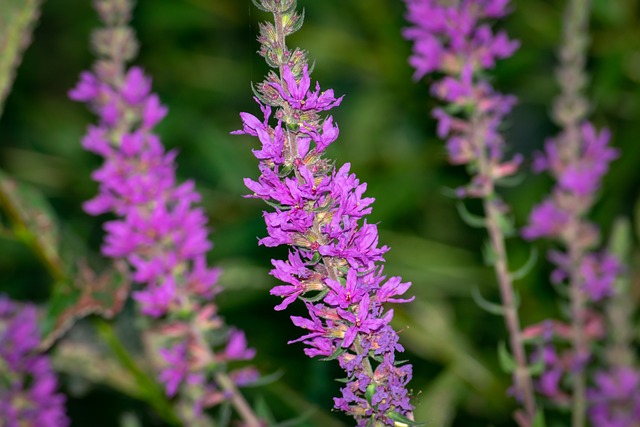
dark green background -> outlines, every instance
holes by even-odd
[[[313,78],[346,97],[333,113],[342,133],[327,153],[339,163],[349,162],[376,201],[369,221],[379,223],[382,244],[390,245],[385,272],[412,281],[416,302],[396,309],[395,325],[415,370],[414,388],[417,418],[434,426],[508,426],[514,402],[504,394],[510,379],[499,370],[495,348],[505,336],[502,320],[480,310],[469,296],[475,286],[489,299],[498,299],[492,272],[482,264],[483,234],[464,225],[457,215],[454,201],[443,194],[466,181],[465,171],[448,165],[429,112],[435,105],[424,82],[414,83],[407,61],[411,45],[402,39],[404,4],[398,0],[299,0],[308,15],[303,29],[289,39],[289,45],[303,47],[316,62]],[[300,344],[286,345],[286,341],[300,336],[287,317],[304,311],[299,303],[286,313],[271,310],[278,300],[267,293],[276,282],[269,276],[270,258],[284,256],[284,250],[258,247],[256,236],[265,236],[261,202],[244,198],[243,177],[258,177],[257,160],[250,154],[257,141],[228,133],[240,127],[239,111],[257,113],[249,83],[261,81],[266,70],[255,41],[259,21],[267,18],[246,0],[139,0],[133,23],[142,44],[137,63],[153,76],[154,87],[171,113],[157,129],[167,147],[177,148],[180,179],[194,178],[203,197],[216,245],[210,256],[212,263],[223,266],[226,292],[219,297],[220,310],[229,322],[245,329],[250,343],[258,349],[256,364],[265,374],[279,370],[284,374],[277,383],[249,395],[252,400],[262,395],[280,419],[294,416],[312,403],[333,420],[314,418],[307,426],[353,425],[350,421],[329,412],[340,384],[331,380],[342,375],[336,364],[307,359]],[[66,231],[88,241],[96,252],[102,238],[101,223],[106,219],[89,217],[81,211],[81,203],[94,195],[97,187],[89,178],[99,159],[81,149],[79,142],[87,124],[95,121],[84,106],[68,100],[66,94],[93,59],[88,48],[89,32],[98,24],[88,1],[50,0],[45,3],[32,46],[27,50],[0,124],[0,168],[43,191],[53,205]],[[607,232],[617,216],[631,217],[640,182],[640,8],[637,0],[595,0],[589,63],[592,116],[597,125],[610,127],[622,156],[614,163],[592,217]],[[558,90],[553,77],[564,1],[516,0],[513,13],[500,24],[523,45],[514,57],[499,63],[493,84],[502,91],[516,94],[520,102],[504,128],[511,150],[528,156],[557,131],[549,118],[550,105]],[[125,411],[138,415],[146,426],[163,426],[144,405],[104,386],[84,384],[64,374],[64,390],[70,394],[69,411],[75,426],[115,426]],[[1,290],[21,299],[45,302],[50,279],[28,250],[15,242],[0,239]],[[549,268],[542,256],[535,270],[519,284],[524,325],[559,315],[558,299],[547,280]],[[550,179],[528,175],[521,185],[503,193],[513,209],[517,226],[522,226],[532,205],[549,190]],[[527,260],[528,248],[515,238],[508,246],[515,266]]]

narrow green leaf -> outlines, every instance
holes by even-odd
[[[21,61],[22,55],[24,51],[30,43],[34,25],[38,18],[40,11],[41,0],[5,0],[0,3],[0,116],[2,113],[5,99],[9,93],[14,79],[16,69]]]
[[[472,297],[474,301],[480,307],[486,311],[492,314],[500,316],[504,316],[504,309],[502,305],[495,303],[489,301],[484,298],[476,286],[472,291]]]
[[[543,410],[542,409],[538,409],[532,423],[531,427],[546,427],[546,423]]]
[[[256,414],[261,420],[267,420],[267,425],[271,425],[275,423],[275,419],[273,413],[270,408],[263,396],[258,396],[253,406]]]
[[[229,427],[231,421],[232,411],[231,405],[229,401],[224,401],[219,407],[216,418],[216,426],[221,427]]]
[[[519,280],[524,277],[532,270],[536,263],[538,259],[538,251],[536,247],[532,246],[530,250],[530,254],[528,259],[524,265],[514,272],[510,273],[511,280],[514,281]]]
[[[505,177],[500,178],[495,182],[497,186],[504,187],[516,187],[523,182],[527,175],[523,173],[517,173],[517,174]]]
[[[456,205],[458,211],[460,216],[466,224],[472,227],[477,228],[486,228],[486,219],[483,217],[475,215],[469,212],[465,205],[463,201],[459,201]]]
[[[395,421],[394,426],[397,427],[421,426],[423,426],[427,423],[422,423],[411,420],[405,416],[399,413],[394,411],[390,411],[387,415],[393,420]]]
[[[346,352],[347,349],[342,347],[343,346],[338,346],[334,352],[329,356],[325,358],[319,359],[322,361],[328,361],[333,360],[337,358],[341,355]]]
[[[484,264],[490,267],[494,266],[497,258],[497,257],[494,249],[489,240],[485,240],[482,250]]]
[[[499,362],[501,367],[504,372],[508,373],[512,373],[516,370],[517,365],[515,361],[512,356],[507,349],[505,344],[502,340],[498,346],[498,352]]]
[[[546,369],[546,365],[543,358],[539,358],[536,362],[528,367],[530,375],[535,376],[541,375],[545,370]]]
[[[0,170],[0,207],[10,219],[15,235],[38,256],[56,281],[63,282],[67,276],[61,256],[60,243],[60,235],[57,220],[48,202],[40,192],[25,184],[20,183]]]
[[[314,295],[310,297],[302,296],[299,297],[299,299],[304,301],[307,302],[316,302],[321,300],[326,296],[329,291],[328,287],[318,292]]]
[[[269,12],[271,11],[266,8],[257,0],[252,0],[252,2],[255,6],[255,7],[264,12],[270,13]]]

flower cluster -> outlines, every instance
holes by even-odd
[[[104,165],[92,175],[99,184],[99,194],[83,206],[88,213],[95,215],[111,212],[118,218],[107,222],[104,227],[107,234],[102,249],[104,255],[118,259],[126,259],[132,268],[132,278],[144,287],[133,294],[143,314],[149,316],[162,340],[157,351],[163,360],[159,378],[164,385],[168,396],[180,395],[191,402],[184,410],[183,422],[194,423],[203,416],[202,410],[226,399],[229,390],[222,390],[211,374],[222,369],[230,360],[248,360],[253,358],[255,351],[247,348],[244,333],[238,330],[223,331],[224,324],[212,299],[221,290],[216,284],[221,270],[207,266],[206,253],[212,247],[206,227],[207,218],[202,208],[193,205],[201,200],[191,180],[179,185],[176,181],[175,151],[166,151],[152,129],[168,113],[156,94],[150,93],[151,81],[138,66],[126,69],[124,62],[134,55],[133,38],[126,25],[128,14],[120,12],[116,9],[99,8],[108,27],[95,33],[95,50],[104,57],[96,65],[94,72],[83,72],[79,84],[68,94],[72,99],[87,103],[99,118],[98,126],[90,126],[82,142],[84,148],[105,158]],[[213,352],[210,344],[215,340],[228,342],[219,352]],[[97,6],[127,4],[102,1]],[[237,376],[248,380],[258,374]],[[117,52],[130,52],[125,56],[116,56]],[[212,334],[225,335],[215,339]]]
[[[566,243],[570,242],[577,243],[583,253],[579,260],[578,272],[581,277],[581,287],[592,301],[598,301],[613,294],[615,279],[620,270],[619,262],[609,253],[586,253],[598,244],[599,234],[596,226],[584,218],[593,205],[602,177],[606,174],[610,162],[618,157],[617,150],[609,146],[610,134],[606,129],[598,133],[590,122],[581,123],[577,146],[568,139],[568,132],[546,142],[544,153],[537,153],[534,163],[534,171],[548,171],[557,182],[550,196],[543,201],[532,210],[527,227],[523,229],[522,234],[526,239],[551,238]],[[559,283],[570,277],[573,261],[568,254],[555,251],[550,254],[550,259],[558,267],[552,277],[554,282]]]
[[[587,391],[587,395],[591,404],[590,409],[590,417],[594,426],[601,427],[637,427],[640,419],[640,374],[634,369],[627,367],[621,367],[606,371],[598,372],[595,376],[595,387]]]
[[[412,408],[406,387],[412,375],[412,366],[396,362],[395,353],[404,350],[390,324],[394,311],[385,309],[385,303],[400,303],[412,300],[396,298],[411,286],[398,277],[386,278],[381,265],[387,246],[378,247],[378,227],[365,221],[374,199],[364,196],[367,186],[355,177],[348,163],[336,170],[333,163],[323,158],[324,151],[338,136],[339,131],[331,116],[322,117],[321,113],[339,105],[342,98],[336,98],[332,90],[321,91],[319,84],[312,86],[305,54],[298,49],[291,51],[285,45],[285,37],[300,26],[301,18],[295,11],[295,1],[262,0],[260,6],[273,14],[276,22],[261,24],[261,53],[273,67],[279,68],[280,74],[271,72],[266,81],[258,85],[256,99],[262,111],[261,119],[249,113],[241,113],[243,129],[234,133],[256,136],[262,145],[253,152],[260,161],[260,176],[257,181],[245,178],[245,184],[253,193],[248,196],[265,200],[275,210],[263,213],[269,235],[259,241],[264,246],[289,245],[288,260],[273,260],[272,275],[285,283],[271,289],[271,294],[284,298],[275,310],[283,310],[297,299],[304,301],[310,317],[291,316],[292,322],[307,333],[289,343],[304,342],[306,355],[336,359],[348,375],[341,397],[335,398],[335,407],[353,416],[360,426],[377,425],[395,425],[395,419],[410,422]]]
[[[0,424],[5,427],[65,427],[69,425],[64,406],[66,400],[62,394],[56,393],[57,379],[49,361],[45,355],[39,354],[37,348],[40,342],[36,308],[31,305],[19,305],[3,295],[0,295]]]
[[[504,141],[499,132],[500,125],[515,103],[515,97],[500,94],[481,76],[483,71],[493,68],[497,60],[511,56],[518,46],[518,42],[509,39],[504,32],[494,33],[485,20],[504,16],[507,12],[508,0],[461,0],[453,5],[437,0],[405,0],[407,11],[406,19],[413,25],[404,31],[404,37],[414,42],[412,55],[408,61],[415,69],[414,79],[419,79],[430,73],[442,73],[443,77],[432,84],[432,95],[448,104],[445,108],[436,108],[433,113],[438,122],[438,136],[447,139],[447,149],[450,162],[454,164],[467,165],[474,176],[472,182],[466,187],[458,190],[458,196],[484,197],[491,193],[495,181],[515,173],[520,162],[520,157],[504,162]]]

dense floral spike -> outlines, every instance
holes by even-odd
[[[207,266],[206,253],[212,247],[206,227],[207,219],[203,209],[193,205],[201,200],[191,180],[178,185],[176,178],[175,151],[166,152],[160,140],[153,132],[153,128],[168,112],[151,90],[151,79],[138,67],[126,68],[125,61],[133,56],[135,40],[132,32],[126,25],[131,13],[127,0],[97,1],[97,7],[106,26],[94,35],[95,50],[102,57],[97,63],[93,72],[83,72],[79,84],[68,94],[72,99],[87,103],[99,118],[98,126],[90,126],[82,142],[85,148],[103,157],[106,161],[92,176],[99,184],[99,194],[83,206],[88,213],[95,215],[112,212],[117,218],[105,223],[104,228],[107,233],[102,249],[104,255],[118,259],[126,259],[132,268],[132,278],[143,286],[133,294],[142,312],[150,318],[159,338],[158,352],[162,361],[159,377],[170,397],[178,396],[179,415],[186,426],[209,425],[204,409],[237,395],[237,390],[223,389],[218,376],[224,374],[227,361],[251,359],[255,352],[247,347],[243,332],[234,330],[226,331],[212,300],[220,290],[217,281],[221,270]],[[246,425],[257,426],[259,422],[249,413]],[[219,351],[213,351],[212,342],[221,345]],[[247,376],[245,372],[242,378],[256,377],[256,373]]]
[[[518,42],[509,39],[504,32],[493,33],[491,28],[484,20],[501,17],[507,13],[508,0],[462,0],[453,5],[439,0],[405,0],[408,12],[407,19],[413,26],[404,31],[405,38],[414,41],[413,52],[409,62],[416,69],[414,76],[416,80],[435,72],[443,73],[444,77],[432,85],[432,94],[446,103],[448,107],[435,109],[433,115],[438,120],[438,136],[447,139],[447,149],[451,163],[468,166],[474,177],[472,183],[458,191],[460,196],[485,197],[491,192],[493,182],[515,173],[520,162],[520,157],[504,161],[504,141],[498,130],[504,119],[515,103],[515,98],[495,91],[488,81],[478,77],[483,71],[493,68],[497,60],[511,56],[518,46]]]
[[[438,123],[437,130],[439,136],[445,140],[450,162],[456,165],[465,165],[472,178],[470,183],[455,192],[460,198],[473,197],[482,199],[486,218],[483,222],[489,235],[492,254],[491,261],[494,267],[500,290],[506,327],[509,333],[510,345],[516,364],[513,394],[523,402],[524,413],[516,412],[516,418],[521,426],[530,426],[535,416],[536,408],[532,384],[522,341],[512,277],[509,273],[505,237],[510,231],[510,222],[505,213],[508,208],[495,191],[503,179],[516,173],[521,162],[519,155],[507,160],[505,154],[505,142],[499,131],[504,119],[516,102],[515,97],[497,92],[486,78],[486,71],[494,67],[497,60],[511,56],[518,47],[518,42],[509,39],[506,33],[493,31],[488,21],[508,14],[508,0],[461,0],[452,2],[443,0],[404,0],[407,7],[406,19],[413,25],[404,30],[403,36],[413,42],[413,51],[409,61],[415,69],[414,79],[418,79],[433,73],[436,77],[431,86],[432,95],[445,103],[444,107],[434,109],[433,114]]]
[[[285,41],[289,26],[299,27],[299,17],[292,7],[283,7],[279,0],[261,0],[261,7],[274,13],[275,23],[262,24],[259,39],[262,45],[260,53],[279,73],[271,72],[264,83],[257,84],[257,101],[263,117],[241,112],[243,129],[233,133],[250,135],[259,138],[260,148],[253,151],[260,162],[261,175],[258,180],[244,179],[252,194],[248,196],[264,200],[275,209],[263,213],[269,235],[259,241],[264,246],[289,245],[288,260],[273,260],[272,275],[285,283],[272,289],[271,294],[284,298],[275,310],[283,310],[299,299],[304,301],[310,317],[291,316],[293,323],[306,331],[303,336],[289,343],[304,342],[306,355],[336,359],[348,375],[341,397],[335,399],[335,407],[353,416],[360,426],[395,426],[398,419],[411,424],[412,410],[407,386],[412,374],[411,365],[397,362],[395,354],[404,350],[390,324],[394,312],[385,308],[387,302],[401,303],[413,300],[396,298],[410,287],[398,277],[386,279],[381,265],[387,246],[378,247],[378,228],[364,219],[371,211],[372,198],[365,197],[366,184],[359,181],[351,171],[348,163],[336,170],[331,162],[323,158],[324,151],[337,138],[339,131],[331,116],[320,115],[340,104],[342,97],[336,97],[331,89],[322,91],[318,83],[312,85],[304,51],[287,49]]]
[[[633,408],[615,405],[615,398],[605,399],[607,381],[612,381],[617,373],[603,374],[596,378],[600,391],[591,393],[595,400],[590,399],[587,390],[587,364],[594,362],[588,328],[588,315],[591,305],[613,295],[615,291],[614,285],[621,268],[619,261],[605,251],[595,252],[600,240],[598,228],[586,218],[596,201],[596,194],[611,162],[618,157],[618,151],[609,146],[610,134],[607,128],[599,132],[587,120],[588,102],[583,93],[588,78],[585,73],[586,53],[588,44],[589,2],[569,0],[565,17],[563,38],[560,48],[560,66],[557,73],[561,91],[555,102],[552,119],[561,127],[561,133],[545,143],[544,152],[536,154],[533,167],[536,172],[546,171],[553,177],[556,183],[550,195],[532,210],[528,224],[521,232],[526,239],[550,238],[560,243],[563,249],[550,251],[549,258],[556,266],[551,278],[554,283],[566,285],[570,308],[572,368],[567,374],[569,380],[572,410],[572,426],[579,427],[586,425],[588,405],[593,405],[590,414],[595,426],[631,425],[605,421],[607,411],[621,412],[626,408],[629,418],[635,417]],[[606,409],[607,403],[617,406]],[[616,366],[612,371],[621,372]]]
[[[36,309],[31,305],[18,305],[4,295],[0,295],[0,424],[4,427],[65,427],[69,425],[64,406],[66,400],[62,394],[56,393],[57,380],[47,356],[38,353],[37,347],[40,342]]]

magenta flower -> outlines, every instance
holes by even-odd
[[[314,91],[305,55],[301,50],[290,51],[281,41],[286,34],[277,34],[281,26],[268,23],[261,26],[261,53],[273,67],[280,68],[281,76],[271,73],[266,81],[257,85],[258,95],[256,99],[264,119],[241,112],[243,129],[232,133],[257,137],[261,148],[252,150],[260,163],[260,178],[244,180],[251,193],[248,197],[264,199],[274,209],[263,214],[268,234],[258,242],[266,246],[289,245],[288,260],[272,260],[272,275],[284,283],[271,289],[271,294],[283,298],[275,310],[283,310],[299,299],[304,300],[309,316],[291,316],[292,322],[306,332],[289,343],[303,342],[306,355],[336,359],[347,374],[347,383],[342,389],[340,398],[335,398],[335,407],[353,416],[359,425],[396,425],[393,418],[413,416],[407,386],[411,376],[411,366],[397,362],[394,355],[402,350],[396,332],[388,325],[394,313],[382,305],[387,302],[407,302],[413,299],[393,298],[406,292],[411,285],[396,277],[388,279],[382,275],[383,254],[389,249],[385,246],[379,247],[377,226],[366,221],[374,199],[365,197],[366,184],[359,181],[348,163],[336,170],[331,162],[322,157],[324,150],[338,138],[339,130],[332,117],[319,114],[339,105],[343,97],[336,98],[332,90],[322,91],[316,82]],[[284,6],[278,1],[262,0],[261,5],[273,12],[277,21],[284,16],[275,12]],[[300,18],[295,12],[287,10],[289,26]]]
[[[208,234],[206,213],[197,204],[201,198],[192,181],[178,183],[176,177],[176,151],[167,151],[152,128],[167,114],[167,109],[151,91],[152,81],[139,67],[126,67],[125,61],[130,57],[101,58],[93,72],[82,72],[79,84],[68,93],[72,99],[86,103],[99,117],[98,125],[89,127],[83,142],[84,147],[104,158],[104,163],[92,176],[99,185],[99,194],[84,205],[85,210],[92,215],[111,213],[116,217],[103,225],[106,233],[101,252],[108,257],[127,260],[132,269],[131,276],[141,287],[133,293],[141,312],[153,321],[154,349],[159,355],[158,377],[169,397],[176,397],[181,419],[185,425],[208,423],[204,409],[231,398],[242,399],[233,385],[220,386],[219,375],[226,375],[227,361],[252,359],[255,352],[247,347],[244,334],[234,329],[227,331],[212,299],[221,291],[217,283],[221,270],[208,266],[205,255],[213,247]],[[117,11],[107,7],[102,15],[114,12],[114,16],[103,18],[108,27],[101,32],[120,31],[127,23]],[[122,43],[122,46],[97,46],[97,52],[132,52],[133,40],[114,37],[110,43]],[[246,381],[249,375],[238,375],[239,380]],[[257,425],[259,420],[253,419],[251,425]]]
[[[31,305],[19,305],[3,295],[0,295],[0,424],[4,427],[65,427],[70,424],[65,412],[65,396],[55,391],[58,386],[56,377],[49,360],[45,355],[38,353],[37,347],[40,342],[36,309]]]
[[[587,391],[587,395],[590,404],[589,415],[594,427],[636,427],[640,418],[640,374],[631,368],[623,367],[613,369],[609,372],[601,371],[595,375],[595,387]]]
[[[437,108],[432,112],[438,123],[438,136],[447,139],[447,150],[450,163],[458,165],[467,165],[474,175],[471,183],[457,192],[460,197],[484,197],[493,189],[493,182],[515,173],[520,162],[519,157],[509,160],[504,159],[504,142],[499,130],[504,118],[512,109],[516,101],[513,96],[499,94],[482,76],[483,72],[494,67],[496,60],[511,56],[518,47],[519,43],[509,39],[504,32],[494,33],[485,21],[491,18],[497,18],[506,14],[508,1],[500,0],[464,0],[448,6],[437,0],[405,0],[407,8],[406,19],[413,25],[402,32],[405,38],[414,42],[412,55],[408,61],[415,69],[414,79],[418,80],[428,74],[439,72],[445,75],[432,84],[431,91],[434,96],[448,104],[448,109]]]

